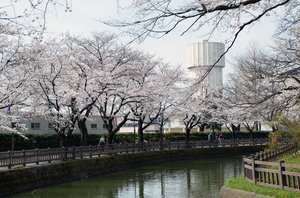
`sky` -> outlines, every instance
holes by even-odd
[[[65,6],[56,6],[55,9],[51,8],[52,12],[48,13],[46,22],[47,30],[45,34],[46,37],[56,37],[54,36],[68,31],[72,34],[90,35],[91,32],[96,31],[103,31],[118,32],[118,29],[106,25],[98,21],[99,20],[105,21],[111,19],[118,19],[126,17],[128,15],[122,15],[122,9],[119,8],[121,1],[115,0],[72,0],[71,3],[72,12],[65,12]],[[162,58],[164,61],[174,65],[182,65],[186,72],[185,59],[185,49],[187,44],[199,42],[205,39],[205,38],[199,36],[201,32],[187,33],[183,36],[179,36],[186,26],[182,25],[180,29],[175,31],[160,39],[149,38],[137,46],[138,48],[147,52],[153,53]],[[276,28],[276,23],[271,23],[272,19],[268,19],[262,21],[254,26],[250,30],[246,29],[242,33],[233,47],[226,56],[226,65],[223,71],[223,78],[226,82],[226,76],[228,73],[233,71],[231,65],[232,59],[235,55],[240,54],[246,50],[248,44],[253,41],[257,42],[262,46],[270,45],[272,42],[271,38]],[[214,42],[224,42],[226,35],[220,34],[208,40]],[[122,0],[122,3],[127,2],[130,0]]]

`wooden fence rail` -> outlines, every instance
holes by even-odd
[[[244,175],[247,180],[257,185],[283,189],[287,190],[300,192],[300,172],[296,170],[300,170],[300,165],[287,164],[282,161],[277,162],[261,161],[259,160],[269,160],[287,153],[290,152],[294,152],[299,148],[293,145],[290,145],[276,151],[262,152],[258,153],[249,157],[243,157],[244,167]],[[286,171],[286,168],[293,168],[293,171]]]
[[[10,170],[12,166],[19,165],[26,166],[26,164],[33,163],[39,164],[41,162],[46,162],[50,163],[55,160],[80,159],[86,158],[99,157],[105,155],[128,153],[140,152],[156,150],[164,150],[188,148],[196,148],[215,147],[236,146],[259,145],[267,144],[270,140],[267,138],[262,138],[258,139],[227,139],[220,142],[214,142],[206,140],[196,141],[185,141],[163,142],[155,142],[133,143],[123,144],[99,145],[87,146],[55,148],[39,149],[15,151],[0,152],[0,167],[8,167]]]

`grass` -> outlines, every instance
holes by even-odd
[[[300,193],[291,191],[283,190],[275,188],[272,188],[255,185],[249,182],[245,179],[243,175],[240,176],[240,177],[228,180],[226,186],[231,188],[238,189],[250,192],[253,192],[257,194],[272,196],[278,198],[298,198],[300,197]]]
[[[226,186],[234,189],[238,189],[250,192],[253,192],[257,194],[272,196],[278,198],[298,198],[300,197],[300,193],[291,191],[283,190],[275,188],[265,187],[257,185],[255,185],[246,180],[242,174],[240,177],[236,178],[229,179],[226,184]],[[280,160],[284,160],[285,163],[291,164],[295,164],[300,165],[300,159],[299,152],[296,154],[288,155],[280,159]],[[300,170],[298,169],[290,169],[286,171],[300,172]]]
[[[297,153],[291,154],[286,156],[281,159],[282,161],[283,159],[285,163],[291,164],[300,165],[300,157],[299,153],[300,154],[298,150]],[[298,172],[300,172],[300,169],[288,168],[286,168],[287,171]]]

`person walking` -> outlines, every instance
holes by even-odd
[[[213,135],[211,131],[208,135],[208,139],[211,143],[213,139]]]
[[[100,146],[101,145],[105,145],[105,139],[103,135],[102,135],[99,141]]]
[[[99,141],[99,144],[101,148],[101,151],[104,151],[105,139],[103,135],[102,135]]]

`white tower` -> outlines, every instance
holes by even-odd
[[[213,42],[209,42],[205,40],[204,41],[197,43],[188,44],[186,47],[186,60],[187,68],[189,71],[190,78],[198,78],[198,79],[202,77],[204,73],[214,65],[214,66],[207,77],[208,81],[209,87],[213,86],[218,87],[223,85],[223,81],[222,70],[225,66],[225,55],[216,63],[216,62],[221,56],[225,51],[225,46],[223,43]]]

